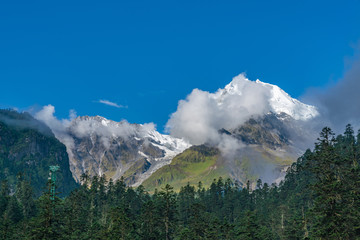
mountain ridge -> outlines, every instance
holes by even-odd
[[[242,144],[235,148],[229,156],[229,152],[224,153],[217,145],[213,145],[209,143],[197,146],[193,146],[176,156],[170,164],[163,167],[156,171],[147,179],[143,183],[147,190],[152,191],[156,188],[164,187],[168,183],[172,185],[177,190],[185,184],[197,185],[200,180],[205,187],[209,187],[214,178],[222,177],[224,179],[228,178],[244,187],[249,180],[255,188],[255,183],[259,178],[268,183],[279,182],[284,177],[286,168],[296,160],[301,151],[292,145],[290,140],[291,136],[287,132],[286,125],[280,118],[285,116],[277,114],[268,114],[262,118],[250,119],[244,124],[234,129],[223,129],[219,132],[227,137],[239,140]],[[188,161],[190,155],[195,159],[199,156],[203,156],[199,159],[206,159],[206,163],[201,167],[201,163]],[[204,158],[204,152],[212,152],[213,154],[205,154],[208,158]],[[190,165],[197,170],[192,172]]]
[[[74,140],[73,144],[67,144],[69,156],[71,156],[71,169],[77,180],[82,174],[88,172],[91,176],[95,174],[100,175],[104,174],[109,178],[116,180],[123,176],[127,176],[127,183],[131,185],[136,184],[140,184],[144,178],[171,160],[176,155],[189,146],[185,141],[161,134],[155,130],[153,125],[131,124],[126,121],[117,122],[109,120],[100,116],[91,117],[85,116],[74,119],[70,124],[66,130],[68,134]],[[140,168],[144,171],[134,171]],[[144,164],[138,166],[141,161]]]
[[[256,81],[251,81],[242,74],[240,75],[236,77],[223,89],[219,89],[212,97],[217,100],[220,105],[225,94],[234,95],[242,95],[245,87],[246,88],[246,84],[255,84],[263,88],[268,92],[269,96],[269,104],[271,108],[270,112],[271,111],[278,114],[285,113],[296,120],[301,120],[305,121],[320,115],[315,106],[305,104],[294,98],[293,98],[286,92],[276,85],[271,84],[263,82],[257,79]]]
[[[309,130],[304,127],[306,123],[320,114],[315,107],[305,104],[293,98],[277,86],[259,81],[251,81],[243,75],[239,75],[222,89],[218,89],[214,94],[198,90],[191,93],[186,100],[180,100],[177,112],[173,113],[168,123],[170,135],[162,134],[156,131],[154,123],[144,124],[131,124],[124,120],[117,122],[105,118],[101,116],[80,116],[67,122],[60,131],[53,128],[56,137],[66,145],[70,161],[70,167],[74,177],[78,181],[83,173],[87,172],[90,176],[103,174],[108,178],[119,179],[122,175],[128,185],[138,186],[159,171],[164,168],[173,168],[172,159],[183,159],[184,150],[188,149],[192,146],[209,146],[219,150],[221,154],[216,157],[217,169],[223,169],[226,176],[243,183],[250,179],[261,178],[269,182],[277,181],[283,174],[285,168],[299,157],[304,150],[304,140]],[[176,132],[172,131],[173,124],[193,124],[203,129],[189,128],[196,131]],[[184,110],[191,116],[179,122],[183,110],[193,103],[193,98],[199,96],[201,105]],[[202,115],[200,111],[206,107],[213,108],[212,112]],[[210,135],[199,138],[194,143],[191,137],[196,137],[201,134]],[[48,105],[49,110],[53,115],[55,107]],[[251,102],[256,97],[255,105]],[[51,121],[46,123],[51,126]],[[196,148],[191,149],[196,152]],[[158,178],[162,178],[161,173]]]

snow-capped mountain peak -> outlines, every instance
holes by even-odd
[[[283,113],[287,114],[296,120],[300,120],[305,121],[315,117],[319,115],[319,114],[315,106],[308,105],[303,103],[298,100],[293,98],[283,90],[277,86],[269,83],[265,83],[257,79],[256,81],[251,81],[241,74],[236,77],[223,89],[220,89],[212,96],[217,100],[219,104],[222,104],[224,98],[228,95],[235,95],[242,96],[249,89],[254,92],[261,92],[264,97],[269,105],[270,111],[278,114]]]

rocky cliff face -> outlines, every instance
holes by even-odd
[[[248,180],[255,181],[259,178],[268,183],[277,182],[285,175],[286,168],[300,156],[304,150],[298,142],[301,142],[301,132],[296,120],[285,113],[277,114],[273,113],[269,113],[264,116],[250,119],[238,128],[228,130],[228,134],[232,137],[241,141],[244,145],[236,150],[235,156],[228,164],[231,168],[228,168],[230,176],[243,184]]]
[[[164,179],[181,180],[191,179],[195,181],[212,176],[218,176],[229,177],[243,184],[248,180],[255,181],[259,178],[269,183],[280,180],[286,167],[290,165],[307,147],[306,140],[313,142],[311,131],[307,131],[308,122],[320,115],[315,106],[305,104],[291,97],[278,86],[257,81],[251,81],[243,75],[239,75],[223,88],[211,93],[196,89],[184,100],[179,101],[178,109],[171,116],[167,124],[171,136],[158,133],[152,124],[131,124],[126,121],[117,122],[109,120],[99,116],[91,117],[87,116],[79,117],[70,121],[59,121],[54,116],[54,107],[49,105],[37,114],[38,119],[43,119],[52,129],[58,139],[66,145],[70,160],[70,168],[75,179],[79,181],[82,174],[88,172],[90,176],[97,175],[103,175],[114,180],[124,177],[128,185],[137,186],[147,179],[146,183],[166,183]],[[214,150],[218,154],[208,155],[202,163],[187,161],[185,165],[181,161],[198,155],[199,148],[194,147],[183,153],[191,144],[205,146]],[[175,161],[171,160],[176,156]]]
[[[284,176],[287,166],[294,162],[302,151],[294,145],[294,136],[293,125],[295,120],[285,113],[279,114],[270,113],[262,117],[251,118],[239,127],[232,129],[223,129],[219,130],[220,135],[225,135],[227,139],[237,140],[233,149],[219,149],[219,145],[206,144],[192,147],[188,149],[174,158],[170,165],[165,166],[155,172],[143,183],[147,190],[152,191],[156,188],[160,188],[169,182],[177,191],[182,186],[189,182],[194,185],[201,181],[203,185],[209,187],[215,177],[229,178],[236,182],[241,186],[245,186],[247,181],[250,181],[254,187],[257,180],[261,179],[265,182],[269,183],[278,182]]]
[[[30,114],[24,113],[20,113],[10,110],[0,110],[0,180],[8,180],[12,187],[16,182],[17,176],[21,174],[30,181],[36,195],[40,195],[46,185],[48,178],[50,165],[57,165],[61,167],[57,174],[57,178],[58,192],[63,196],[69,193],[76,185],[69,168],[69,159],[66,151],[66,147],[60,142],[55,137],[49,128],[44,124],[32,118]]]
[[[91,117],[86,116],[84,117],[79,117],[73,120],[67,130],[68,135],[74,140],[70,143],[65,141],[70,158],[70,167],[74,177],[78,181],[83,173],[87,172],[90,176],[97,175],[104,175],[108,178],[116,180],[123,176],[129,185],[138,185],[155,171],[165,165],[169,164],[173,157],[181,152],[191,145],[182,140],[158,133],[152,125],[129,124],[127,121],[117,122],[111,121],[99,116]]]

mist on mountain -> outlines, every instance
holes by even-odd
[[[345,72],[343,77],[334,84],[330,84],[327,88],[311,88],[300,98],[305,101],[318,107],[321,114],[312,124],[320,127],[329,126],[337,132],[342,132],[345,125],[349,123],[353,125],[355,129],[360,128],[360,124],[358,120],[360,119],[360,109],[359,105],[360,101],[360,96],[359,92],[360,86],[360,55],[358,50],[357,56],[350,66]]]
[[[313,140],[313,136],[306,131],[309,127],[304,127],[299,137],[299,128],[308,124],[311,120],[319,115],[318,111],[314,106],[306,105],[291,97],[277,86],[258,81],[251,81],[246,78],[245,74],[240,74],[234,78],[224,89],[220,89],[213,93],[195,89],[187,96],[185,100],[180,100],[178,106],[177,111],[171,115],[166,127],[168,132],[173,136],[187,139],[193,144],[200,144],[209,143],[220,148],[225,155],[233,154],[244,145],[241,141],[223,135],[219,130],[223,129],[230,130],[239,127],[251,118],[258,118],[270,113],[283,114],[290,117],[293,121],[294,130],[292,136],[293,142],[299,142],[299,145],[305,149],[310,146]]]
[[[10,126],[15,127],[19,129],[33,129],[38,131],[45,135],[49,136],[53,136],[53,134],[48,125],[44,124],[43,122],[37,121],[28,113],[24,112],[20,114],[15,110],[0,109],[0,121],[5,123]]]
[[[314,138],[306,125],[319,114],[314,106],[306,105],[291,97],[277,86],[258,81],[249,81],[244,74],[240,74],[222,89],[212,93],[196,89],[191,92],[185,100],[180,100],[177,111],[172,114],[167,124],[167,130],[171,136],[158,134],[153,123],[143,124],[131,124],[124,120],[118,123],[99,116],[91,117],[85,116],[77,117],[74,111],[70,112],[69,119],[58,120],[54,115],[55,109],[53,105],[44,106],[42,110],[35,114],[36,118],[46,123],[53,131],[56,137],[66,145],[71,162],[71,169],[78,180],[82,173],[89,171],[93,174],[107,174],[111,177],[118,178],[125,174],[132,184],[139,184],[156,170],[163,166],[170,164],[173,157],[192,145],[200,145],[204,144],[220,150],[221,155],[218,156],[217,167],[225,169],[226,174],[235,179],[245,182],[247,177],[258,178],[271,182],[278,178],[283,168],[300,156]],[[165,152],[161,156],[157,155],[161,151]],[[285,137],[286,141],[281,141]]]

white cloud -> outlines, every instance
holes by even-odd
[[[132,135],[136,135],[145,136],[148,131],[156,130],[155,124],[151,123],[143,124],[141,128],[138,128],[137,125],[131,124],[124,120],[116,124],[112,124],[111,121],[101,117],[98,119],[86,117],[82,117],[75,119],[77,115],[75,110],[69,110],[69,119],[58,120],[54,115],[55,111],[55,107],[51,105],[48,105],[43,107],[40,111],[35,114],[35,118],[43,122],[48,125],[58,139],[66,145],[68,150],[74,148],[74,140],[73,136],[80,138],[87,137],[94,134],[100,138],[105,147],[109,147],[111,139],[114,138],[120,137],[125,139]],[[68,151],[69,155],[71,155],[72,151]],[[70,131],[74,135],[70,136]]]
[[[109,138],[112,137],[121,137],[126,138],[136,133],[136,127],[124,120],[120,122],[121,123],[116,125],[108,124],[108,120],[103,120],[100,122],[92,118],[87,119],[81,119],[73,121],[69,129],[70,131],[80,138],[88,136],[91,134],[95,134],[98,136]]]
[[[70,126],[71,120],[71,119],[76,117],[76,113],[74,110],[70,110],[69,114],[70,120],[68,119],[64,119],[60,120],[58,119],[54,116],[55,110],[54,106],[53,106],[49,104],[49,105],[43,107],[40,111],[36,113],[34,117],[39,120],[44,122],[52,130],[56,137],[58,139],[67,146],[67,149],[71,149],[74,145],[74,139],[66,132],[66,128]],[[72,156],[72,152],[68,151],[69,156]]]
[[[253,116],[264,114],[272,110],[269,104],[269,89],[260,84],[247,80],[243,73],[234,78],[232,82],[223,89],[220,89],[215,93],[195,89],[187,96],[185,100],[180,100],[176,112],[172,114],[165,128],[175,137],[184,138],[194,144],[202,144],[207,142],[214,143],[219,143],[221,138],[218,132],[221,128],[229,129],[237,127]]]
[[[117,103],[102,99],[97,102],[110,106],[112,106],[118,108],[127,108],[127,106],[125,106],[118,104]]]

